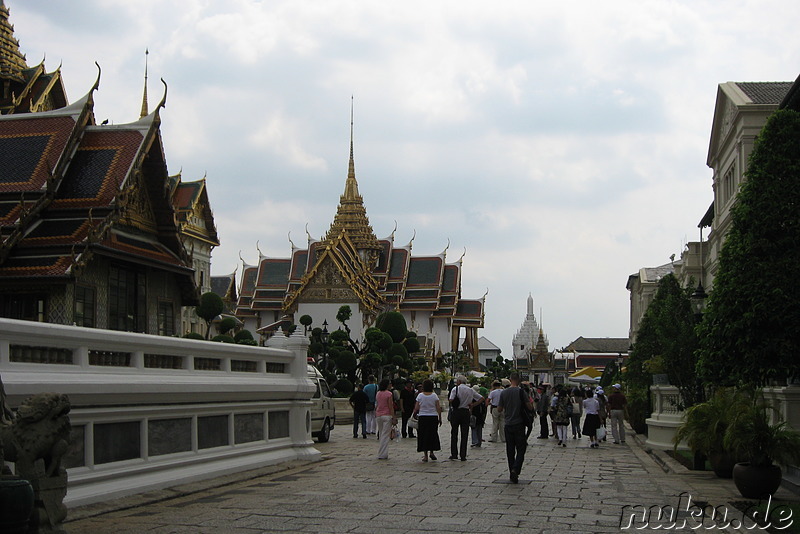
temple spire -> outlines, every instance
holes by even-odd
[[[0,0],[0,78],[6,80],[21,82],[25,81],[22,71],[28,68],[25,57],[19,50],[19,42],[14,38],[13,27],[9,21],[9,10],[5,5],[3,0]],[[0,95],[0,98],[7,98],[11,95]]]
[[[146,49],[145,56],[145,62],[144,85],[142,103],[140,118],[144,118],[149,114],[148,107],[147,83],[148,79],[148,61],[149,49]]]
[[[354,162],[354,144],[353,137],[354,125],[353,114],[354,100],[351,94],[351,106],[350,151],[347,181],[346,179],[345,189],[343,197],[348,200],[356,200],[359,196],[357,181],[355,177]]]
[[[341,196],[335,217],[323,241],[327,243],[336,238],[345,230],[349,238],[353,243],[361,256],[369,266],[377,260],[377,256],[382,248],[370,225],[356,179],[354,167],[353,112],[353,97],[351,96],[350,152],[347,177],[344,192]]]

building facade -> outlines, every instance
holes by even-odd
[[[781,106],[790,107],[795,102],[797,91],[792,92],[793,82],[727,82],[718,85],[706,164],[713,170],[712,185],[713,201],[698,223],[701,241],[689,242],[682,251],[680,259],[669,264],[653,268],[644,268],[629,277],[626,287],[630,293],[631,304],[630,319],[630,338],[633,343],[642,317],[657,288],[657,279],[672,271],[684,287],[701,283],[704,291],[712,291],[720,252],[731,223],[730,211],[746,173],[748,160],[753,149],[755,140],[770,114]],[[703,241],[703,231],[710,227],[707,239]]]

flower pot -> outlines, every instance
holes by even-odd
[[[24,534],[28,532],[28,523],[34,506],[34,494],[31,484],[27,480],[14,476],[0,476],[0,532],[13,534],[17,533]]]
[[[757,499],[763,498],[774,494],[780,486],[782,478],[782,473],[780,467],[774,465],[767,467],[756,467],[747,462],[735,464],[733,471],[733,480],[741,495],[746,498]]]
[[[717,477],[729,479],[733,477],[733,470],[736,463],[734,457],[724,452],[717,452],[709,454],[709,461],[711,464],[713,470]]]

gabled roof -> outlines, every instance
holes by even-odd
[[[183,235],[206,242],[213,247],[219,245],[219,240],[212,211],[208,197],[205,178],[191,182],[183,182],[180,173],[170,178],[170,184],[172,203],[175,210],[180,229]],[[195,218],[200,219],[203,223],[197,224]]]
[[[791,88],[793,82],[727,82],[718,85],[717,94],[707,157],[707,165],[713,168],[713,160],[720,147],[734,130],[733,126],[742,112],[767,114],[776,109]]]
[[[565,350],[580,353],[620,353],[627,354],[630,347],[630,342],[629,338],[585,338],[581,336],[571,343]]]
[[[360,300],[365,309],[370,310],[376,313],[383,308],[385,303],[376,281],[365,262],[361,258],[354,244],[350,239],[348,230],[343,230],[337,237],[325,242],[324,249],[315,262],[314,266],[303,276],[298,285],[286,294],[283,306],[284,311],[290,309],[317,275],[321,267],[327,263],[332,263],[341,275],[344,281]]]
[[[74,276],[97,254],[176,273],[187,305],[196,302],[196,290],[188,258],[179,240],[174,214],[166,188],[168,177],[161,147],[159,108],[147,117],[133,123],[111,126],[94,126],[92,94],[100,78],[84,98],[72,105],[54,111],[0,116],[0,223],[2,227],[3,247],[0,253],[0,273],[5,277],[37,279]]]

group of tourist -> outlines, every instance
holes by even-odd
[[[613,444],[625,443],[624,415],[627,402],[619,384],[614,384],[610,396],[600,387],[574,387],[521,383],[519,374],[514,371],[509,378],[492,382],[491,392],[480,386],[470,386],[464,376],[456,376],[448,394],[447,418],[450,423],[450,460],[467,461],[467,443],[471,440],[472,447],[480,447],[483,441],[483,428],[491,415],[491,428],[487,442],[505,442],[511,482],[517,482],[524,460],[528,440],[538,416],[540,429],[539,439],[557,438],[557,447],[567,447],[570,432],[573,439],[588,438],[590,448],[596,448],[607,439],[605,429],[610,425]],[[378,459],[387,459],[390,441],[398,431],[396,427],[400,416],[402,438],[417,438],[417,452],[423,453],[422,461],[437,460],[436,452],[441,450],[439,428],[442,424],[442,405],[430,378],[418,385],[407,379],[400,387],[386,378],[378,384],[371,375],[364,386],[358,385],[349,400],[354,412],[353,437],[357,439],[360,426],[363,438],[377,433],[379,442]]]

